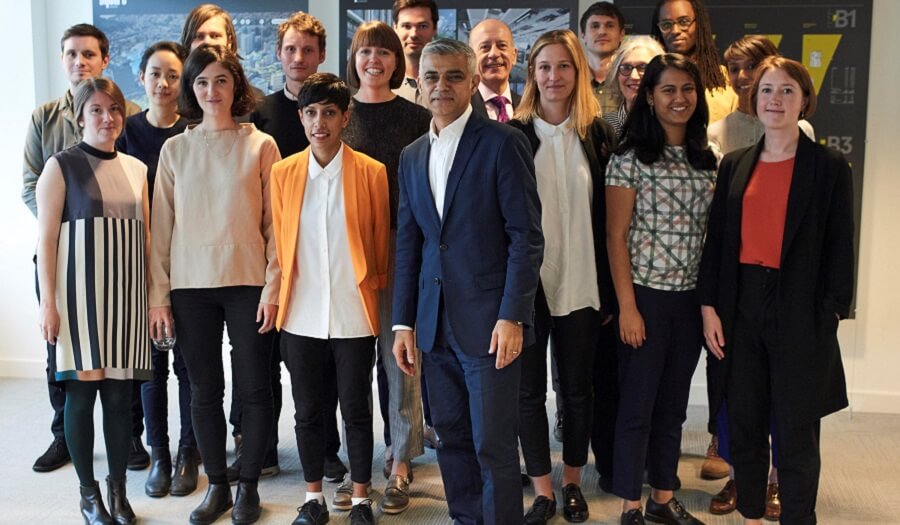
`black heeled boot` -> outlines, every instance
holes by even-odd
[[[252,524],[259,520],[261,513],[260,500],[257,488],[257,483],[253,483],[240,481],[237,489],[234,506],[232,510],[232,523],[235,525],[247,525]]]
[[[151,447],[151,469],[145,484],[145,492],[148,496],[156,498],[166,496],[169,492],[172,480],[172,464],[170,452],[167,446],[165,447]]]
[[[107,477],[108,497],[110,508],[110,513],[114,522],[118,525],[134,525],[137,521],[126,495],[126,479],[117,480]]]
[[[197,447],[180,447],[176,459],[174,475],[171,484],[171,494],[174,496],[186,496],[192,493],[196,490],[198,483],[198,467],[200,460]]]
[[[209,484],[207,493],[203,501],[190,515],[190,523],[194,525],[208,525],[214,523],[218,518],[232,507],[233,503],[230,489],[230,485],[227,483],[221,483]]]
[[[103,502],[98,483],[95,481],[91,487],[80,486],[80,492],[81,498],[80,505],[81,513],[84,518],[86,525],[113,525],[113,521]]]

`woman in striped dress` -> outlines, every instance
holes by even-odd
[[[64,426],[67,443],[81,486],[81,511],[86,523],[134,523],[136,519],[125,495],[125,474],[131,435],[132,381],[151,379],[150,347],[147,318],[146,262],[148,201],[145,165],[131,156],[116,153],[115,141],[123,129],[125,101],[120,89],[112,82],[104,78],[84,80],[74,94],[74,114],[83,132],[83,141],[49,159],[37,185],[39,231],[38,262],[41,332],[50,347],[54,379],[65,384],[66,398]],[[103,504],[93,470],[93,407],[98,391],[103,405],[103,423],[109,469],[108,484],[109,513]]]

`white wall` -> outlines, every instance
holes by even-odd
[[[900,84],[900,71],[888,50],[900,49],[900,33],[893,30],[893,22],[900,19],[900,1],[874,0],[874,12],[867,135],[866,172],[863,201],[857,320],[841,322],[840,335],[853,411],[900,413],[900,382],[896,378],[900,369],[900,324],[893,315],[900,311],[900,275],[894,270],[900,258],[900,243],[891,240],[900,224],[900,178],[894,175],[900,163],[900,135],[895,124],[900,121],[900,99],[893,88]],[[7,175],[0,178],[0,227],[5,232],[0,238],[0,273],[3,277],[0,298],[0,376],[41,377],[46,353],[38,335],[31,260],[36,230],[35,221],[20,200],[23,139],[25,124],[36,101],[42,102],[63,93],[67,86],[59,66],[58,37],[68,25],[93,19],[89,1],[33,0],[33,2],[8,2],[0,26],[0,48],[19,51],[7,53],[7,75],[16,74],[16,82],[0,83],[0,100],[12,102],[3,104],[5,126],[0,127],[0,166]],[[310,12],[325,24],[330,42],[323,71],[337,71],[339,23],[337,2],[310,1]],[[705,381],[702,360],[693,383],[691,403],[705,404]],[[580,0],[580,12],[592,2]]]

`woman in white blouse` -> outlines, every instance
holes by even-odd
[[[196,524],[212,523],[232,506],[232,497],[226,474],[226,429],[223,404],[225,382],[222,359],[222,329],[226,325],[232,350],[233,377],[244,405],[242,466],[232,517],[233,523],[254,523],[260,516],[257,483],[272,428],[273,406],[269,367],[281,276],[276,257],[269,189],[270,169],[281,158],[273,138],[249,124],[238,124],[234,118],[251,110],[255,98],[236,55],[222,46],[202,45],[193,50],[185,63],[180,97],[181,115],[202,120],[166,142],[161,150],[153,201],[149,296],[151,330],[158,338],[164,324],[176,331],[192,387],[192,421],[209,485],[205,500],[191,513],[190,522]]]
[[[526,472],[532,478],[536,497],[525,517],[525,524],[544,524],[554,516],[557,505],[552,486],[548,423],[545,408],[547,375],[546,350],[551,336],[558,368],[565,423],[563,434],[563,514],[568,522],[582,522],[588,519],[588,508],[580,489],[581,469],[586,463],[590,439],[593,399],[592,382],[593,360],[601,325],[612,317],[607,308],[615,306],[604,240],[605,225],[604,180],[605,167],[616,136],[611,127],[598,117],[599,107],[592,93],[589,66],[575,34],[566,29],[544,33],[535,43],[528,58],[528,75],[522,99],[511,124],[526,133],[534,152],[538,191],[542,208],[542,223],[546,244],[535,308],[536,344],[524,351],[520,392],[520,439],[526,463]]]

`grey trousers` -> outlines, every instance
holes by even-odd
[[[423,413],[421,391],[421,367],[422,359],[421,352],[416,352],[416,373],[414,377],[408,376],[399,369],[393,356],[392,349],[394,340],[391,322],[395,266],[396,231],[391,230],[387,286],[382,292],[379,306],[380,332],[378,336],[377,348],[381,356],[388,382],[389,398],[389,417],[392,455],[395,461],[407,462],[424,454],[423,421]]]

